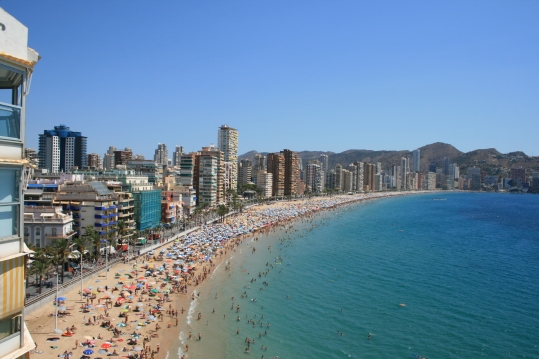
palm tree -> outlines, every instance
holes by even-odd
[[[62,284],[64,280],[64,265],[67,261],[71,250],[71,247],[67,239],[60,239],[55,241],[51,248],[53,255],[53,262],[57,268],[59,265],[61,268],[61,272]]]
[[[217,209],[217,213],[220,217],[221,218],[221,222],[225,221],[224,220],[225,215],[229,212],[229,210],[227,206],[223,204],[220,204]]]
[[[117,237],[117,233],[115,229],[113,229],[108,232],[107,231],[106,237],[109,243],[109,245],[115,248],[116,247]],[[109,251],[107,248],[107,252]]]
[[[29,270],[30,274],[36,275],[36,279],[39,283],[39,293],[43,292],[42,291],[42,278],[50,269],[51,265],[50,261],[47,257],[42,249],[38,248],[35,252],[36,252],[33,257],[33,262],[32,262]]]
[[[119,243],[122,244],[124,239],[124,235],[130,235],[128,226],[126,222],[122,220],[119,220],[116,226],[117,231],[119,236]]]
[[[85,232],[84,237],[85,235],[88,241],[94,249],[95,251],[95,256],[98,260],[100,256],[100,252],[99,250],[101,243],[101,235],[92,227],[94,226],[89,226],[85,227]]]

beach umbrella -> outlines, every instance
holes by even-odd
[[[89,349],[86,350],[82,352],[84,353],[82,354],[86,355],[90,355],[94,353],[94,351]]]
[[[135,304],[137,305],[135,306],[139,307],[143,307],[144,305],[144,303],[139,302]]]
[[[59,306],[58,309],[61,310],[65,311],[66,309],[67,308],[63,306]]]
[[[100,354],[104,354],[108,352],[104,349],[101,349],[97,352]]]
[[[58,297],[57,300],[60,301],[65,301],[66,299],[66,297]]]
[[[129,309],[124,309],[120,312],[125,313],[129,312]]]
[[[124,323],[119,323],[118,322],[117,327],[124,327],[127,325]]]
[[[83,291],[85,293],[91,293],[91,289],[89,288],[84,288]]]
[[[147,319],[151,320],[155,320],[155,316],[151,315],[150,315],[146,317],[148,318]]]
[[[107,349],[111,347],[111,344],[107,342],[105,344],[104,342],[101,346],[101,348],[103,348]]]
[[[142,351],[142,348],[140,347],[136,347],[132,349],[135,351]]]

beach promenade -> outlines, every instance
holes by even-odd
[[[233,248],[248,236],[269,231],[275,227],[314,213],[346,204],[404,194],[398,192],[352,195],[308,199],[288,202],[284,201],[255,206],[227,218],[224,223],[213,223],[166,243],[153,251],[145,253],[129,262],[120,262],[111,267],[107,279],[104,273],[85,282],[82,301],[79,287],[59,294],[59,317],[55,316],[56,310],[54,297],[41,308],[26,316],[26,323],[37,345],[33,356],[47,358],[62,356],[69,358],[118,356],[136,358],[165,358],[168,350],[177,339],[181,330],[185,327],[188,310],[196,292],[204,291],[204,281],[221,261],[226,261]],[[189,356],[189,347],[183,349],[185,359]],[[169,358],[177,357],[177,353],[169,353]]]

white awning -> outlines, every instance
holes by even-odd
[[[23,242],[23,252],[26,253],[31,254],[36,252],[31,250],[30,250],[26,244],[26,243]]]
[[[79,258],[81,253],[77,250],[75,250],[71,252],[70,253],[67,257],[67,258],[72,259]]]

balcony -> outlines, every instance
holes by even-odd
[[[67,208],[67,210],[79,211],[81,210],[81,206],[68,205]]]
[[[95,225],[93,226],[98,227],[105,227],[110,226],[112,222],[104,223],[100,223],[98,222],[93,224]]]
[[[97,206],[93,208],[97,211],[101,211],[106,210],[108,209],[105,207],[100,206]]]
[[[112,206],[108,207],[108,209],[115,209],[118,207],[114,205],[110,205]]]
[[[9,138],[15,140],[20,140],[20,126],[21,108],[18,106],[11,105],[3,103],[0,103],[0,137]]]
[[[109,217],[107,215],[99,214],[95,214],[94,217],[96,219],[104,219]]]
[[[113,213],[108,216],[111,218],[119,216],[118,215],[118,213]]]
[[[53,233],[47,233],[45,234],[45,238],[50,239],[68,239],[70,238],[78,232],[72,231],[70,232],[65,234],[61,233],[51,234]]]

